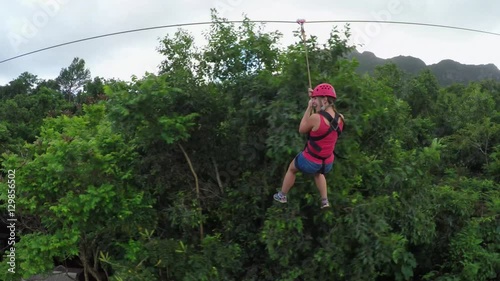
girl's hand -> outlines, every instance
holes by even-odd
[[[308,93],[309,97],[311,97],[313,92],[313,89],[309,88],[308,89]]]
[[[312,108],[313,99],[311,97],[308,102],[308,108]]]

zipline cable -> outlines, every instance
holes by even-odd
[[[214,22],[210,21],[208,22],[196,22],[176,24],[166,25],[135,29],[128,30],[104,34],[67,42],[43,48],[25,53],[9,58],[0,61],[0,64],[29,55],[48,50],[68,45],[100,38],[107,37],[129,33],[158,29],[177,27],[214,24]],[[468,28],[445,25],[434,24],[413,22],[393,21],[362,20],[361,20],[318,20],[314,21],[308,21],[309,24],[336,23],[371,23],[394,24],[412,25],[442,28],[481,33],[491,35],[500,36],[500,33]],[[221,23],[241,23],[245,22],[262,23],[282,23],[284,24],[297,23],[296,21],[274,20],[261,21],[257,20],[238,21],[234,20],[225,20]]]

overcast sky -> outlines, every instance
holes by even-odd
[[[0,0],[0,61],[38,49],[82,38],[131,29],[181,23],[210,21],[210,8],[217,8],[220,15],[231,20],[242,20],[245,13],[251,20],[296,20],[303,17],[306,21],[319,20],[385,20],[418,22],[462,27],[500,33],[500,0],[467,1],[463,0],[354,0],[350,1],[338,0],[162,0]],[[4,85],[26,70],[44,79],[55,78],[63,67],[67,67],[75,57],[83,58],[93,77],[117,78],[127,80],[133,75],[141,77],[146,71],[155,73],[162,59],[156,50],[159,45],[159,39],[176,31],[175,27],[103,38],[65,46],[37,53],[0,64],[0,85]],[[445,59],[452,59],[465,64],[494,64],[500,68],[500,36],[446,29],[404,25],[370,24],[352,23],[352,44],[365,44],[359,51],[371,51],[383,59],[401,55],[418,57],[428,64],[433,64]],[[278,30],[285,35],[283,43],[287,44],[293,41],[293,31],[299,29],[299,24],[266,24],[266,31]],[[326,40],[334,24],[311,24],[305,23],[306,34],[317,35],[322,43]],[[203,33],[209,26],[183,27],[200,40],[198,44],[203,44]]]

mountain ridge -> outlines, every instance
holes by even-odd
[[[363,74],[365,73],[372,74],[376,67],[392,62],[402,70],[412,75],[416,75],[421,71],[428,68],[436,77],[439,83],[443,86],[448,86],[456,83],[467,84],[474,81],[478,81],[490,79],[500,81],[500,70],[494,63],[484,64],[465,64],[449,59],[444,59],[437,63],[427,65],[422,59],[411,56],[405,56],[401,55],[386,59],[378,57],[372,52],[366,51],[361,53],[356,50],[347,56],[349,58],[357,58],[359,65],[356,72]]]

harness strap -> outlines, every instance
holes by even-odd
[[[315,142],[324,138],[329,135],[332,131],[336,131],[339,137],[342,132],[339,125],[338,121],[339,117],[339,114],[335,114],[335,118],[331,116],[328,112],[327,112],[323,110],[318,112],[321,116],[325,117],[330,123],[330,126],[327,132],[322,135],[318,136],[311,136],[309,132],[306,145],[306,148],[308,144],[312,146],[316,151],[322,151],[321,147]]]
[[[316,154],[307,148],[306,148],[309,154],[314,157],[318,159],[321,159],[322,161],[322,165],[320,169],[319,168],[318,173],[324,174],[325,170],[325,160],[328,158],[322,157]]]
[[[322,165],[318,172],[319,173],[324,174],[325,170],[325,160],[329,157],[322,157],[312,151],[309,147],[309,145],[317,151],[321,151],[321,148],[316,142],[328,136],[331,132],[336,131],[339,137],[342,132],[339,125],[339,119],[340,116],[337,112],[333,118],[327,111],[322,110],[317,113],[326,118],[330,122],[330,126],[327,132],[319,136],[311,136],[309,132],[307,137],[307,141],[304,148],[309,154],[315,158],[322,160]],[[335,150],[332,154],[336,155]]]

